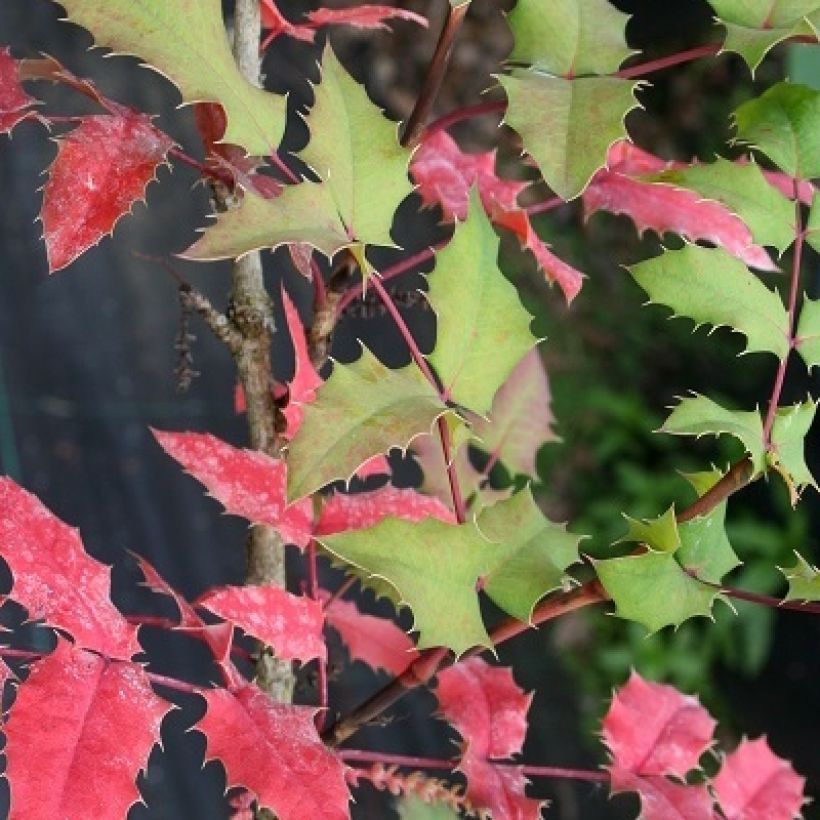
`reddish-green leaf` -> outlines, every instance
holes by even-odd
[[[237,449],[209,434],[168,432],[153,430],[154,435],[164,450],[205,486],[210,494],[223,505],[228,513],[243,517],[256,524],[266,524],[277,530],[285,542],[304,548],[312,536],[312,506],[308,500],[288,505],[285,496],[287,464],[257,451]]]
[[[37,499],[8,478],[2,477],[0,481],[0,554],[11,570],[13,584],[9,596],[26,608],[32,620],[41,619],[51,626],[63,629],[71,635],[78,646],[97,651],[111,658],[129,659],[140,650],[135,630],[113,605],[110,599],[110,569],[86,554],[78,531],[58,519]]]
[[[320,741],[313,720],[315,708],[277,703],[255,686],[248,685],[234,692],[218,689],[203,692],[207,707],[206,714],[195,727],[206,736],[206,759],[219,761],[225,767],[228,787],[242,786],[255,795],[260,804],[274,812],[280,820],[346,820],[349,816],[348,804],[349,796],[341,760]]]
[[[153,693],[143,668],[135,663],[110,661],[60,640],[54,652],[35,664],[27,680],[20,686],[6,725],[6,772],[11,794],[10,820],[53,820],[57,818],[93,818],[97,820],[121,820],[140,796],[135,782],[139,772],[146,767],[151,749],[160,739],[160,723],[171,706]]]

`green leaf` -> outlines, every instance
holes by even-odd
[[[805,560],[799,553],[795,551],[797,561],[794,567],[787,568],[780,568],[789,584],[789,589],[784,601],[820,601],[820,571]]]
[[[765,452],[762,419],[758,411],[729,411],[707,397],[698,395],[690,398],[683,398],[659,430],[668,434],[697,436],[730,434],[743,444],[751,458],[756,472],[761,471],[765,464]]]
[[[288,460],[288,494],[291,501],[307,496],[333,480],[349,478],[368,458],[387,451],[394,446],[405,448],[414,437],[429,432],[433,423],[447,408],[415,365],[393,370],[386,368],[367,348],[363,348],[362,356],[350,365],[335,364],[332,375],[319,389],[316,401],[305,406],[303,423],[290,445]]]
[[[812,300],[805,296],[800,314],[797,330],[797,339],[796,348],[809,369],[820,365],[820,300]]]
[[[458,820],[459,815],[448,806],[441,803],[429,803],[411,794],[403,797],[398,801],[395,807],[400,820]],[[455,4],[455,0],[451,0],[451,4]]]
[[[225,32],[220,0],[67,0],[58,0],[67,12],[67,19],[89,30],[98,44],[110,48],[116,53],[137,55],[174,83],[180,91],[184,102],[210,101],[219,103],[225,111],[227,121],[224,142],[242,146],[252,155],[266,156],[279,145],[285,128],[287,103],[285,97],[267,92],[250,84],[237,69]]]
[[[314,247],[330,259],[339,250],[352,244],[336,211],[329,189],[323,185],[305,181],[300,184],[286,187],[280,196],[273,199],[264,199],[250,191],[246,192],[239,207],[219,214],[213,224],[205,230],[201,238],[182,254],[183,258],[202,261],[240,257],[254,250],[270,248],[297,241]]]
[[[563,76],[576,76],[588,74],[607,74],[615,72],[624,60],[634,52],[626,46],[625,29],[629,16],[617,10],[606,0],[551,0],[547,4],[541,0],[519,0],[507,17],[514,37],[514,47],[508,61],[529,64],[548,73]]]
[[[429,302],[437,316],[436,346],[429,358],[451,399],[480,414],[486,414],[490,409],[495,393],[521,358],[536,342],[529,329],[531,317],[522,306],[515,288],[497,268],[499,241],[474,191],[471,200],[467,221],[457,225],[453,239],[436,257],[436,267],[429,277]]]
[[[697,616],[711,617],[712,604],[719,591],[689,576],[681,567],[673,554],[662,552],[648,552],[640,555],[593,561],[594,568],[602,584],[616,606],[615,616],[640,623],[653,633],[668,625],[677,627],[687,619]]]
[[[694,191],[706,199],[720,202],[739,217],[748,226],[756,243],[775,247],[782,254],[795,239],[794,207],[790,200],[768,183],[757,165],[753,163],[740,164],[720,158],[713,163],[689,165],[679,169],[673,168],[651,176],[648,181],[661,182]]]
[[[323,54],[321,83],[314,88],[315,102],[306,120],[312,137],[300,156],[329,187],[338,212],[349,236],[365,244],[392,245],[390,230],[395,212],[402,200],[414,191],[407,174],[411,152],[398,143],[398,124],[386,119],[381,111],[369,98],[363,86],[354,81],[340,64],[331,48],[327,46]]]
[[[675,557],[685,569],[696,574],[698,579],[715,584],[719,583],[726,574],[741,563],[732,547],[725,529],[725,522],[727,502],[723,501],[706,515],[678,524],[681,543]],[[694,487],[699,497],[703,495],[723,477],[719,469],[706,472],[688,474],[684,476]]]
[[[657,518],[646,520],[637,520],[625,515],[628,526],[628,531],[618,542],[631,542],[644,543],[651,549],[664,552],[673,553],[679,548],[681,543],[673,505],[667,511]]]
[[[772,449],[768,456],[769,463],[782,475],[788,487],[792,504],[795,505],[806,486],[811,486],[818,490],[817,485],[804,459],[805,440],[814,420],[817,406],[813,399],[803,403],[788,407],[780,407],[777,411],[771,433]]]
[[[816,0],[740,0],[709,0],[727,31],[723,50],[740,54],[754,72],[767,53],[774,45],[791,36],[800,34],[813,35],[813,29],[804,17],[819,7]]]
[[[751,145],[764,153],[785,172],[801,180],[807,180],[820,176],[820,92],[805,86],[782,82],[770,88],[759,97],[740,106],[735,113],[738,139]]]
[[[806,241],[820,254],[820,192],[815,192],[809,217],[806,227]]]
[[[509,75],[498,77],[508,96],[508,106],[505,121],[520,134],[526,149],[537,163],[546,182],[555,193],[565,200],[575,198],[585,190],[594,172],[605,164],[608,149],[613,143],[626,136],[624,120],[628,112],[639,105],[633,94],[639,83],[613,77],[582,78],[571,80],[549,76],[534,70],[514,69]]]
[[[479,579],[488,575],[504,556],[502,549],[486,541],[474,524],[452,525],[431,518],[415,523],[388,517],[376,526],[319,538],[324,547],[340,560],[350,565],[365,584],[388,596],[398,606],[409,606],[415,616],[414,630],[419,632],[418,647],[447,646],[459,655],[475,646],[492,647],[482,620],[476,586]]]
[[[477,521],[478,528],[490,541],[502,545],[507,556],[502,564],[485,578],[484,592],[502,609],[522,621],[530,622],[535,605],[547,594],[566,585],[568,581],[565,571],[569,565],[579,561],[578,546],[582,537],[567,532],[565,526],[553,523],[545,517],[535,502],[531,490],[528,486],[508,500],[499,502],[483,511]]]
[[[650,301],[671,307],[675,314],[693,319],[697,326],[706,323],[716,326],[725,325],[747,336],[748,341],[745,352],[771,352],[781,359],[789,353],[789,321],[787,312],[778,294],[768,289],[736,258],[720,248],[709,249],[687,243],[681,250],[666,250],[662,255],[638,264],[629,269],[636,281],[649,295]]]

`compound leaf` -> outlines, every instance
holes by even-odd
[[[497,268],[499,241],[474,192],[466,221],[457,225],[453,239],[437,256],[435,269],[429,278],[429,301],[437,316],[437,332],[436,345],[429,358],[441,379],[448,396],[458,403],[482,415],[490,410],[494,395],[522,357],[536,342],[529,329],[531,318],[521,304],[515,288]]]
[[[94,0],[57,0],[66,10],[68,20],[89,30],[99,45],[110,48],[116,53],[136,55],[177,85],[185,103],[212,101],[222,104],[228,121],[222,141],[244,147],[251,155],[266,156],[279,145],[285,128],[287,103],[285,97],[267,92],[249,83],[237,68],[227,39],[220,0],[108,0],[104,4]]]
[[[520,0],[507,18],[514,37],[514,47],[508,58],[511,62],[528,64],[547,73],[567,77],[589,74],[613,74],[625,59],[634,52],[626,45],[625,28],[630,16],[617,10],[606,0],[552,0],[548,4],[538,0]]]
[[[372,456],[387,452],[393,447],[406,447],[414,437],[429,432],[434,421],[447,409],[434,389],[414,364],[395,370],[386,368],[367,348],[363,348],[362,356],[350,365],[335,364],[332,375],[318,390],[316,402],[305,406],[302,425],[290,445],[288,463],[288,496],[294,500],[302,498],[334,480],[347,479]]]
[[[765,453],[762,420],[758,411],[729,411],[707,397],[699,395],[682,399],[661,427],[660,432],[676,435],[688,435],[694,436],[730,434],[742,443],[752,460],[756,471],[762,470],[765,464]]]
[[[738,260],[720,248],[709,249],[689,244],[678,250],[666,250],[663,254],[631,267],[630,271],[636,281],[647,293],[651,301],[671,307],[675,316],[685,316],[694,320],[697,326],[707,323],[716,326],[726,325],[747,337],[746,352],[772,352],[782,360],[789,352],[789,321],[787,312],[779,296],[764,285]]]
[[[569,80],[540,73],[534,70],[514,69],[509,75],[498,77],[508,96],[508,107],[505,120],[521,136],[526,150],[534,158],[548,186],[564,200],[570,200],[583,192],[596,170],[604,165],[609,147],[625,135],[624,118],[638,103],[634,96],[638,83],[614,77],[598,77]]]
[[[820,176],[820,91],[798,84],[782,82],[771,87],[759,97],[742,104],[735,113],[738,139],[753,146],[765,154],[784,171],[799,180],[808,180]]]
[[[790,587],[784,601],[820,601],[820,570],[806,561],[801,554],[795,551],[796,563],[793,567],[780,568]]]
[[[578,546],[583,537],[567,532],[565,526],[554,523],[545,517],[536,504],[529,486],[508,500],[500,501],[482,512],[476,521],[479,529],[492,542],[502,544],[507,555],[503,563],[485,578],[484,589],[488,596],[507,612],[522,621],[530,622],[533,610],[538,601],[550,592],[560,588],[567,583],[566,568],[579,560]]]

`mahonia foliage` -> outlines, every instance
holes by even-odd
[[[137,782],[177,695],[194,695],[206,708],[194,728],[206,738],[205,758],[221,763],[236,819],[267,808],[282,820],[349,817],[352,792],[364,782],[397,796],[402,818],[443,818],[466,814],[523,820],[541,818],[545,803],[527,793],[531,771],[521,759],[532,696],[517,685],[512,670],[477,657],[510,636],[586,603],[609,602],[613,614],[656,631],[711,612],[733,592],[723,580],[742,561],[726,532],[727,498],[742,467],[750,480],[777,473],[795,505],[814,481],[803,452],[817,400],[780,406],[783,378],[794,350],[809,371],[820,364],[820,302],[799,295],[800,262],[806,245],[820,252],[820,202],[812,181],[820,176],[820,91],[784,81],[737,107],[732,122],[743,157],[702,163],[662,159],[633,144],[626,128],[645,80],[625,35],[628,17],[606,0],[518,0],[507,19],[514,43],[498,73],[505,118],[555,199],[526,207],[536,186],[497,170],[496,150],[467,153],[439,122],[411,140],[348,72],[328,42],[315,51],[320,73],[304,118],[310,137],[298,155],[309,171],[299,178],[277,153],[288,123],[286,96],[260,89],[242,77],[231,52],[219,0],[59,0],[68,20],[89,30],[97,46],[138,57],[169,80],[193,112],[207,157],[198,164],[144,113],[128,109],[50,57],[22,59],[0,46],[0,134],[41,127],[57,130],[57,154],[47,170],[41,214],[48,271],[61,271],[112,231],[171,160],[196,166],[225,206],[180,256],[200,263],[288,246],[295,281],[314,285],[317,326],[369,288],[376,290],[411,350],[412,364],[390,369],[363,342],[356,360],[326,367],[284,286],[278,296],[286,320],[273,337],[293,349],[293,376],[272,386],[282,447],[276,456],[239,448],[205,432],[153,431],[158,444],[230,514],[270,528],[311,567],[311,583],[300,595],[276,585],[219,586],[187,602],[145,559],[136,558],[147,587],[175,604],[176,617],[149,622],[205,644],[221,684],[205,688],[159,675],[141,657],[140,616],[126,616],[111,603],[110,570],[86,553],[79,534],[10,478],[0,478],[0,553],[13,579],[8,597],[54,634],[52,650],[7,651],[15,669],[0,662],[0,681],[17,691],[3,725],[12,818],[123,818],[139,797]],[[582,536],[543,515],[535,459],[542,445],[557,440],[541,350],[517,287],[500,268],[498,231],[509,232],[570,304],[582,291],[584,275],[541,240],[531,217],[576,199],[585,220],[601,211],[628,216],[639,233],[674,234],[682,240],[626,269],[651,302],[695,324],[728,328],[776,368],[772,393],[763,407],[736,409],[703,394],[683,395],[658,432],[681,436],[732,436],[745,454],[735,466],[685,475],[695,501],[642,520],[626,515],[626,532],[606,558],[582,559]],[[727,756],[714,750],[715,722],[696,699],[634,674],[614,697],[601,729],[610,762],[589,778],[638,795],[645,820],[760,817],[788,820],[801,812],[804,780],[761,739],[743,741]],[[466,788],[339,751],[320,732],[326,708],[276,702],[250,678],[246,638],[285,661],[316,665],[325,678],[329,631],[340,641],[348,660],[394,678],[402,692],[429,681],[442,717],[462,739],[457,757],[444,763],[466,779]],[[369,248],[396,248],[393,225],[399,207],[437,209],[450,237],[434,251],[424,299],[436,316],[435,343],[425,356],[381,282],[415,264],[376,271]],[[711,0],[722,49],[740,54],[753,72],[775,44],[788,39],[818,40],[818,0]],[[264,49],[286,36],[308,50],[327,26],[387,29],[393,21],[428,26],[418,13],[378,4],[316,9],[291,21],[273,0],[261,0]],[[101,111],[76,118],[49,117],[29,88],[46,80],[89,98]],[[799,551],[793,566],[780,569],[789,588],[783,603],[810,611],[820,599],[820,571]],[[424,475],[419,489],[394,486],[389,453],[410,452]],[[389,602],[397,618],[377,617],[361,602],[342,598],[354,583]],[[362,280],[341,297],[321,278],[327,262],[333,286],[344,263],[356,266]],[[317,554],[349,576],[340,590],[318,589]],[[784,270],[791,263],[787,300],[757,275]],[[503,490],[489,480],[496,463],[515,479]],[[499,626],[485,620],[484,598],[507,617]],[[467,2],[450,2],[449,23],[466,11]],[[355,477],[375,481],[363,492],[347,484]]]

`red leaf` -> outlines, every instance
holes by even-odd
[[[307,14],[307,18],[314,27],[343,24],[365,29],[388,29],[389,27],[385,21],[389,19],[400,19],[416,23],[424,28],[428,28],[428,20],[421,15],[411,11],[384,5],[362,5],[357,7],[338,9],[320,8]]]
[[[444,131],[437,131],[422,142],[413,159],[411,171],[425,205],[441,204],[445,219],[466,219],[470,189],[477,184],[484,208],[494,223],[513,232],[524,247],[531,251],[544,274],[549,281],[558,283],[569,302],[578,294],[582,283],[582,274],[552,254],[533,229],[527,212],[518,205],[518,195],[530,183],[500,178],[495,174],[495,152],[468,154],[461,151],[455,141]]]
[[[305,278],[310,282],[313,278],[313,269],[312,264],[314,248],[307,243],[299,242],[290,242],[287,246],[294,268]]]
[[[128,659],[141,650],[136,638],[136,629],[127,622],[110,600],[110,569],[85,553],[79,532],[58,519],[35,497],[7,478],[0,478],[0,554],[11,570],[13,585],[9,596],[27,609],[31,619],[43,619],[49,626],[60,628],[71,634],[78,646],[95,650],[109,657]]]
[[[520,766],[498,766],[469,753],[464,756],[459,766],[468,781],[467,797],[473,806],[490,812],[491,816],[499,820],[541,820],[544,801],[530,798],[525,795],[525,788],[529,783]]]
[[[487,758],[506,758],[521,751],[527,730],[527,714],[532,696],[525,693],[516,685],[511,669],[491,666],[479,658],[470,658],[439,673],[436,693],[442,713],[465,740],[471,753]]]
[[[388,476],[391,472],[389,461],[385,455],[380,454],[372,457],[359,467],[355,474],[358,479],[365,479],[374,476],[384,475]]]
[[[641,802],[641,820],[719,820],[713,808],[713,801],[704,784],[692,785],[677,783],[665,777],[657,776],[642,777],[621,769],[611,769],[611,786],[613,793],[632,791],[638,792]]]
[[[50,272],[54,272],[68,265],[107,234],[112,233],[117,221],[131,209],[135,202],[143,198],[148,183],[154,179],[159,164],[163,162],[173,142],[168,136],[155,128],[147,116],[130,113],[126,115],[100,115],[86,117],[78,127],[58,141],[58,154],[49,171],[41,214]]]
[[[374,669],[382,669],[396,676],[400,674],[418,657],[418,653],[408,635],[390,620],[361,613],[353,602],[336,599],[326,608],[325,613],[328,625],[338,632],[349,653],[352,661],[362,661]]]
[[[805,780],[794,771],[790,763],[773,754],[765,738],[761,737],[755,740],[742,742],[735,751],[725,758],[722,768],[713,781],[714,790],[723,813],[728,820],[791,820],[799,815],[804,802],[803,791]]]
[[[229,800],[229,804],[233,810],[229,820],[254,820],[255,814],[253,807],[256,798],[248,791],[244,791]]]
[[[266,524],[277,530],[286,543],[292,543],[304,549],[312,536],[312,504],[309,498],[288,506],[286,500],[287,467],[285,463],[257,451],[237,449],[210,434],[190,433],[176,433],[152,430],[155,437],[164,450],[207,488],[208,492],[225,507],[226,512],[243,517],[256,524]]]
[[[315,401],[316,391],[323,381],[314,368],[310,358],[305,331],[297,310],[287,293],[282,288],[282,296],[286,322],[294,350],[294,374],[289,384],[289,402],[283,411],[287,421],[286,438],[293,439],[302,423],[303,413],[301,405]]]
[[[9,133],[20,121],[35,116],[30,109],[37,101],[25,92],[21,84],[18,69],[18,61],[12,58],[8,47],[0,47],[0,134]]]
[[[282,34],[307,42],[313,42],[315,33],[311,27],[293,24],[281,14],[273,0],[260,0],[260,6],[262,26],[268,33],[262,43],[262,49],[267,48],[271,41]]]
[[[288,660],[298,659],[303,662],[316,658],[326,658],[326,649],[322,636],[324,616],[321,604],[309,598],[293,595],[276,585],[235,587],[227,586],[211,590],[200,597],[194,604],[207,609],[219,617],[239,627],[246,633],[273,647],[278,657]]]
[[[390,486],[386,486],[373,491],[349,495],[337,493],[330,497],[323,506],[315,531],[316,536],[329,535],[345,531],[363,529],[376,525],[388,517],[395,517],[414,522],[433,517],[448,523],[455,523],[455,516],[439,499],[421,494],[411,489],[400,489]]]
[[[643,776],[670,775],[682,778],[691,770],[697,768],[700,756],[710,747],[716,723],[695,697],[684,695],[672,687],[647,681],[634,672],[628,681],[615,695],[609,710],[603,721],[603,738],[612,755],[612,767]]]
[[[673,232],[692,241],[706,240],[722,247],[751,267],[763,270],[777,270],[764,248],[754,244],[751,232],[742,220],[720,203],[705,199],[695,192],[663,183],[647,182],[604,169],[596,173],[583,195],[585,219],[600,210],[629,215],[640,234],[650,228],[658,233]]]
[[[135,553],[130,553],[136,561],[145,580],[145,586],[155,593],[169,597],[173,600],[180,614],[180,626],[184,628],[196,628],[204,625],[189,603],[164,580],[153,566],[143,557]]]
[[[10,820],[44,820],[62,817],[121,820],[139,797],[135,781],[139,771],[146,767],[151,748],[160,740],[160,723],[171,706],[155,695],[141,666],[127,662],[112,662],[60,640],[54,652],[33,665],[29,678],[20,686],[6,725],[7,776],[11,793]]]
[[[343,763],[320,740],[313,721],[315,708],[276,703],[255,686],[249,685],[234,692],[219,689],[202,692],[207,704],[206,714],[196,727],[207,738],[206,759],[217,759],[225,766],[228,787],[243,786],[255,795],[260,804],[271,809],[280,820],[341,820],[349,817],[348,805],[349,795],[345,780]]]
[[[662,159],[640,148],[627,140],[622,140],[613,144],[608,151],[607,160],[607,168],[611,171],[615,171],[628,176],[637,176],[657,173],[666,169],[683,167],[684,163]]]

